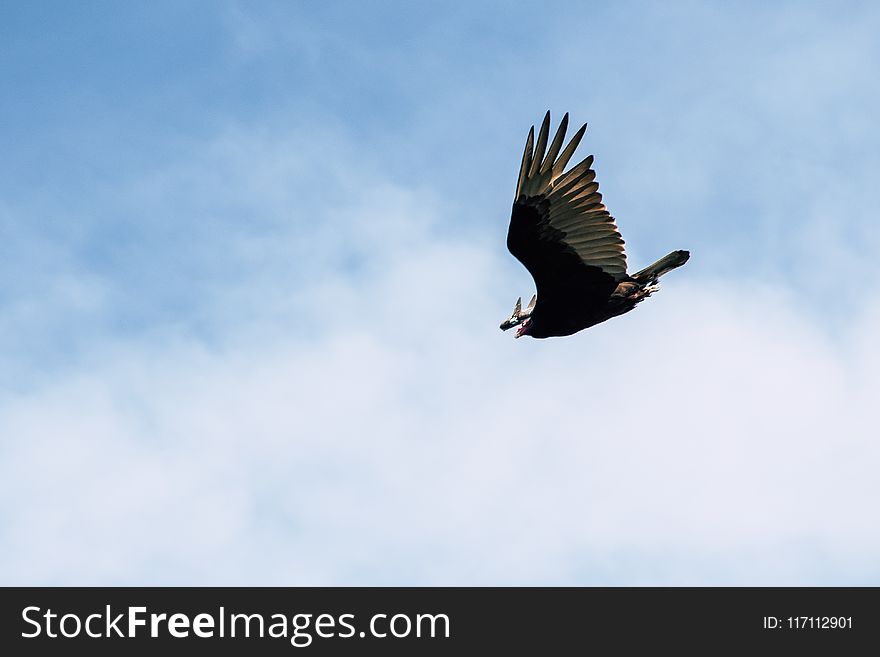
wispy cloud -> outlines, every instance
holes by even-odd
[[[879,241],[869,189],[879,169],[869,122],[880,101],[865,77],[878,50],[868,36],[876,15],[825,22],[814,8],[752,13],[699,4],[686,9],[629,5],[590,16],[551,12],[526,31],[517,8],[443,16],[432,22],[404,12],[398,41],[389,41],[378,19],[349,28],[336,14],[229,4],[211,43],[232,79],[227,101],[205,111],[205,126],[186,123],[200,112],[185,102],[175,123],[121,141],[157,146],[111,159],[124,115],[108,109],[112,131],[78,123],[52,131],[69,156],[66,165],[17,172],[3,203],[0,431],[0,578],[4,583],[461,584],[854,584],[877,583],[880,530],[871,517],[880,500],[871,404],[880,394],[877,294],[865,276]],[[504,229],[524,130],[548,105],[593,123],[583,148],[596,153],[603,190],[621,225],[635,267],[674,248],[692,248],[694,258],[637,311],[567,340],[514,341],[496,329],[518,295],[531,295],[531,280],[503,248]],[[194,99],[212,98],[217,88],[189,70],[171,78]],[[137,131],[153,124],[135,114]]]
[[[442,206],[378,180],[344,202],[348,212],[304,231],[316,253],[302,253],[303,232],[279,231],[277,253],[301,253],[314,276],[284,275],[271,255],[264,271],[255,264],[240,288],[231,283],[203,302],[220,308],[222,335],[208,343],[190,331],[105,343],[76,371],[2,401],[4,521],[7,537],[6,582],[363,583],[820,583],[876,580],[872,557],[880,546],[880,535],[864,514],[880,495],[871,467],[880,454],[869,434],[871,400],[879,393],[876,314],[859,315],[843,336],[831,337],[823,324],[801,309],[784,286],[679,275],[633,315],[590,330],[589,339],[529,342],[508,340],[494,328],[509,304],[504,252],[436,231]],[[335,261],[337,245],[360,265],[347,267]],[[285,174],[266,177],[283,187]],[[273,162],[270,146],[259,162]]]

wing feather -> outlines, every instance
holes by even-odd
[[[534,139],[534,126],[532,126],[529,132],[525,148],[521,165],[519,177],[517,185],[516,198],[520,197],[523,185],[528,175],[528,172],[531,165],[532,152]]]
[[[563,152],[552,166],[552,177],[556,178],[562,173],[580,142],[585,132],[587,126],[585,123],[573,137]]]
[[[589,171],[592,165],[594,157],[590,155],[558,179],[558,187],[563,188],[567,185],[576,181],[582,175]]]
[[[544,160],[541,167],[540,172],[542,175],[547,173],[549,169],[553,166],[563,142],[567,128],[569,116],[566,112],[557,130],[557,132]]]
[[[540,173],[541,164],[543,159],[549,133],[550,117],[550,112],[548,111],[545,116],[541,126],[531,166],[529,172],[529,176],[533,177]]]

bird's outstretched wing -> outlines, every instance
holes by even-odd
[[[548,150],[550,115],[548,111],[541,126],[536,145],[534,141],[534,127],[529,131],[519,175],[507,241],[508,249],[531,273],[538,289],[538,302],[574,297],[585,302],[605,300],[619,281],[626,278],[626,261],[623,241],[613,219],[602,202],[592,165],[593,157],[588,157],[568,171],[564,170],[584,134],[587,125],[582,126],[560,154],[568,123],[568,113],[564,117]]]

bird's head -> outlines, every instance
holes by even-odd
[[[525,335],[529,335],[532,327],[532,320],[529,318],[527,318],[522,321],[515,334],[515,338],[519,338]]]
[[[521,298],[518,298],[514,309],[510,317],[500,324],[500,329],[505,331],[515,326],[521,326],[517,331],[516,337],[520,337],[528,333],[528,328],[530,324],[530,320],[536,301],[536,296],[533,296],[528,306],[525,311],[522,309]]]

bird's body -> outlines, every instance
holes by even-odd
[[[569,335],[629,311],[658,288],[657,280],[662,274],[685,263],[690,255],[687,251],[676,251],[635,274],[627,275],[623,240],[599,193],[590,156],[567,172],[565,168],[584,133],[586,124],[579,130],[560,154],[568,120],[566,113],[546,155],[550,117],[547,112],[534,148],[534,128],[530,131],[523,157],[507,239],[508,250],[532,273],[537,289],[537,298],[526,312],[521,311],[519,301],[512,316],[501,325],[502,330],[518,325],[517,337],[524,335],[541,338]]]

